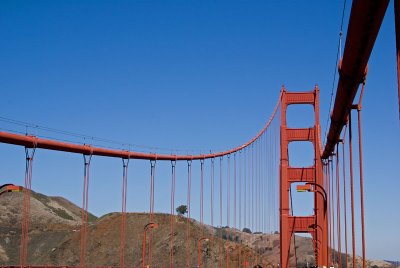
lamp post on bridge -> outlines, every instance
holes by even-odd
[[[324,211],[326,211],[327,207],[327,195],[325,190],[320,184],[313,182],[308,182],[304,185],[297,185],[296,190],[299,192],[315,192],[321,194],[324,199]],[[311,189],[311,185],[318,187],[322,190],[322,192],[312,188]]]
[[[324,201],[324,214],[326,213],[327,209],[327,194],[324,188],[319,184],[315,182],[308,182],[304,185],[298,185],[295,189],[299,192],[311,192],[318,193],[323,197]],[[316,245],[318,248],[318,241],[320,244],[320,242],[317,238],[316,241]],[[327,253],[329,256],[329,248],[327,245]],[[317,227],[319,226],[315,226],[315,229],[319,228]],[[310,187],[312,186],[315,186],[315,188]],[[320,190],[315,189],[318,187]]]

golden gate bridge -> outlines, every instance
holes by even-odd
[[[126,260],[127,211],[126,206],[129,163],[131,159],[150,162],[149,220],[143,227],[140,267],[176,267],[174,252],[175,211],[176,162],[185,162],[187,167],[187,212],[185,267],[201,267],[204,257],[199,249],[197,253],[197,264],[193,263],[189,243],[195,243],[200,247],[202,243],[209,242],[219,249],[219,267],[247,267],[259,264],[274,267],[255,252],[245,255],[242,251],[230,252],[223,247],[222,239],[213,239],[206,237],[197,237],[194,242],[191,233],[191,197],[192,165],[199,164],[200,170],[200,198],[200,224],[204,223],[204,202],[205,198],[204,179],[211,179],[210,200],[211,225],[215,225],[214,212],[218,210],[220,223],[222,227],[223,191],[227,193],[226,210],[228,227],[233,212],[233,226],[241,228],[251,222],[259,231],[267,224],[266,193],[271,185],[269,169],[279,169],[279,182],[280,248],[280,267],[290,267],[291,245],[295,233],[306,233],[311,235],[316,265],[320,267],[357,267],[356,240],[361,240],[362,268],[366,268],[362,146],[361,117],[362,101],[370,56],[388,5],[390,1],[354,0],[352,6],[343,56],[338,63],[339,79],[325,145],[321,140],[319,100],[319,88],[304,92],[289,92],[282,86],[279,98],[271,116],[261,131],[245,144],[225,151],[194,155],[162,154],[113,149],[83,144],[79,144],[8,132],[0,132],[0,142],[25,147],[26,164],[20,247],[20,267],[57,267],[53,265],[31,265],[27,260],[29,246],[30,224],[29,220],[33,165],[36,150],[43,149],[83,155],[83,169],[82,216],[80,230],[80,246],[79,267],[87,267],[88,247],[88,215],[90,168],[92,157],[101,156],[122,159],[122,205],[120,225],[119,267],[132,267]],[[154,209],[156,168],[159,161],[169,161],[171,165],[170,221],[169,226],[169,259],[159,261],[152,251],[155,229],[160,228]],[[289,105],[312,105],[314,109],[314,126],[307,128],[289,128],[286,121],[286,112]],[[289,164],[289,142],[305,141],[313,143],[314,164],[309,167],[296,167]],[[291,185],[298,182],[297,190],[312,192],[314,197],[314,214],[307,216],[296,216],[293,211]],[[397,49],[398,82],[400,85],[400,0],[394,0]],[[358,210],[361,216],[361,237],[355,237],[355,216]],[[219,177],[219,209],[214,208],[214,183]],[[355,207],[355,191],[357,183],[360,191],[360,208]],[[275,153],[279,153],[279,159],[274,159],[272,147],[278,148]],[[354,165],[354,154],[358,154],[359,166]],[[280,131],[279,140],[273,136],[278,127]],[[357,137],[358,148],[353,148],[354,136]],[[215,174],[215,165],[219,165],[220,174]],[[346,187],[350,186],[350,196],[346,196]],[[357,125],[353,121],[353,110],[357,118]],[[212,173],[205,174],[206,164]],[[354,169],[358,169],[358,179],[354,174]],[[231,257],[232,253],[238,255],[234,261]],[[10,186],[10,191],[21,189]],[[349,205],[351,213],[347,215]]]

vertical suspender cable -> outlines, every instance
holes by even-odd
[[[351,214],[352,234],[352,261],[353,267],[356,267],[356,253],[355,234],[355,220],[354,215],[355,217],[354,206],[354,184],[353,169],[353,165],[352,144],[352,127],[351,112],[350,110],[349,117],[349,151],[350,171],[350,181],[351,201]]]
[[[237,216],[236,211],[237,202],[236,197],[237,186],[236,167],[236,152],[234,155],[234,213],[233,224],[234,228],[238,228],[237,227],[236,223],[237,224],[236,220]]]
[[[259,175],[259,202],[259,231],[263,233],[264,230],[263,225],[263,200],[262,196],[263,188],[263,156],[262,152],[263,148],[263,136],[261,136],[259,142],[259,159],[258,163]]]
[[[219,179],[220,183],[219,188],[219,202],[220,222],[220,226],[222,229],[222,197],[223,189],[222,191],[223,181],[222,183],[223,178],[223,174],[222,165],[223,157],[220,157],[220,175]]]
[[[362,246],[362,268],[366,268],[366,262],[365,241],[365,235],[364,208],[364,191],[363,180],[364,182],[363,175],[363,171],[362,150],[362,139],[361,118],[361,103],[362,97],[365,87],[365,80],[364,80],[361,91],[359,103],[357,107],[358,115],[358,134],[359,156],[359,165],[360,187],[360,195],[361,217],[361,224]]]
[[[204,159],[201,159],[200,162],[200,172],[201,170],[200,179],[200,223],[203,224],[204,222],[203,213],[204,209],[204,201],[203,203],[204,197]]]
[[[239,184],[238,185],[239,200],[238,202],[239,204],[238,209],[239,207],[238,223],[240,232],[242,229],[242,177],[242,164],[243,158],[242,149],[241,151],[240,149],[238,159],[239,157],[238,166],[238,175],[239,173],[238,180]]]
[[[33,160],[36,148],[36,144],[32,149],[28,148],[25,148],[26,161],[25,172],[25,187],[23,190],[24,195],[23,202],[22,228],[21,240],[20,251],[20,266],[23,267],[27,265],[27,259],[29,235],[29,228],[30,206],[30,199],[32,183],[31,184],[32,178],[32,168]]]
[[[330,233],[331,239],[330,238],[331,243],[330,248],[331,260],[332,266],[334,262],[334,226],[333,221],[334,223],[333,214],[334,216],[333,210],[334,212],[333,193],[332,183],[333,177],[333,171],[332,167],[333,165],[332,161],[332,157],[330,157],[329,162],[329,167],[328,165],[329,171],[329,188],[330,196],[329,194],[330,212],[330,229],[331,235]]]
[[[260,172],[260,197],[259,195],[260,201],[260,231],[265,234],[264,223],[265,223],[264,212],[265,203],[264,202],[264,195],[265,197],[264,188],[265,184],[264,183],[264,156],[263,152],[264,148],[264,133],[260,138],[260,149],[259,147],[260,153],[260,159],[259,163],[260,167],[259,166]]]
[[[247,228],[247,219],[246,214],[249,213],[247,207],[247,196],[246,192],[247,188],[247,181],[248,177],[246,176],[247,172],[247,148],[245,148],[243,152],[243,202],[243,210],[244,228]]]
[[[92,154],[88,155],[83,155],[84,163],[84,179],[83,196],[82,215],[81,236],[80,259],[80,266],[85,268],[86,264],[86,257],[87,243],[88,221],[88,192],[89,186],[90,170],[90,166],[92,155]]]
[[[345,142],[343,139],[342,144],[342,155],[343,161],[342,159],[343,179],[343,198],[344,218],[344,227],[345,251],[345,263],[346,263],[345,267],[347,268],[348,266],[348,247],[347,228],[347,204],[346,195],[347,197],[346,188],[346,170],[345,151]]]
[[[268,162],[267,166],[268,170],[267,169],[268,183],[268,220],[269,218],[268,225],[268,229],[272,234],[273,226],[274,213],[273,206],[273,200],[274,198],[272,192],[273,185],[272,174],[272,160],[273,156],[271,148],[272,147],[271,134],[271,130],[268,134],[267,145],[267,149],[266,147],[268,157],[267,160]]]
[[[211,158],[211,190],[210,199],[211,197],[210,206],[211,226],[214,226],[214,188],[215,170],[215,164],[214,166],[215,159],[213,158]]]
[[[327,191],[328,209],[328,216],[327,214],[328,220],[328,243],[329,247],[328,252],[328,260],[329,264],[332,264],[332,236],[331,227],[332,229],[331,220],[331,205],[332,205],[330,201],[331,200],[330,195],[331,197],[330,184],[330,163],[329,159],[328,159],[326,167],[326,175],[327,173],[326,180]]]
[[[260,219],[259,208],[260,205],[259,200],[259,157],[259,140],[256,140],[255,145],[256,149],[255,151],[255,155],[256,159],[255,160],[255,173],[256,171],[255,180],[255,209],[256,229],[258,233],[260,231],[259,224],[259,217]]]
[[[231,199],[230,195],[231,191],[230,178],[230,171],[231,173],[230,166],[230,154],[226,157],[228,158],[227,161],[227,226],[230,227],[230,203]],[[229,268],[229,254],[228,247],[226,247],[226,268]]]
[[[264,201],[264,161],[263,148],[264,150],[264,135],[263,135],[259,138],[261,139],[260,144],[260,184],[261,182],[260,189],[260,231],[263,233],[265,233],[264,224],[264,205],[265,205],[263,201]]]
[[[252,144],[251,153],[251,224],[253,232],[255,230],[254,223],[254,144]]]
[[[259,193],[259,198],[260,206],[259,204],[260,219],[259,217],[260,232],[264,232],[263,223],[263,215],[264,217],[263,211],[263,207],[264,203],[262,199],[263,185],[263,171],[262,167],[263,159],[262,151],[263,147],[263,143],[262,136],[260,137],[259,154],[259,177],[259,188],[260,186]]]
[[[298,265],[297,260],[297,252],[296,241],[296,237],[294,233],[292,233],[294,246],[294,253],[295,263],[295,267],[299,266]],[[289,190],[290,198],[290,210],[293,217],[294,214],[293,204],[292,197],[292,191],[290,186]]]
[[[230,155],[228,155],[227,158],[227,196],[227,209],[226,213],[227,219],[226,223],[229,228],[230,226],[230,199],[231,199],[230,195],[231,191],[231,187],[230,180],[231,180],[230,175]]]
[[[254,205],[253,209],[254,217],[254,229],[257,233],[259,231],[258,228],[258,206],[257,202],[258,196],[258,188],[257,184],[258,178],[258,164],[257,166],[258,158],[258,154],[257,139],[254,143],[254,158],[253,173],[254,171],[253,178],[254,179],[253,181],[254,193],[253,191],[254,197]]]
[[[154,192],[155,174],[155,169],[156,161],[152,160],[150,162],[151,167],[150,182],[150,222],[153,222],[154,220]]]
[[[272,223],[271,228],[274,230],[278,230],[279,226],[278,228],[277,222],[279,217],[278,217],[277,213],[279,213],[279,196],[275,193],[280,189],[278,189],[279,185],[279,181],[276,176],[275,164],[277,159],[276,158],[276,150],[275,131],[272,131],[271,134],[270,150],[271,156],[272,154],[270,166],[271,170],[271,182],[272,188],[271,186],[272,198],[272,210],[270,211],[273,211],[272,216]],[[274,211],[277,207],[278,211]]]
[[[172,160],[174,161],[171,161],[171,184],[170,205],[170,268],[174,267],[174,239],[175,235],[174,231],[175,219],[175,214],[174,212],[175,204],[176,174],[176,160]]]
[[[191,202],[191,187],[192,167],[192,162],[190,159],[188,162],[187,160],[188,168],[187,173],[188,171],[187,180],[188,180],[187,185],[187,210],[188,208],[187,217],[186,237],[186,266],[187,268],[191,267],[190,262],[191,257],[190,244],[190,226]]]
[[[261,182],[262,182],[261,178],[262,174],[261,165],[262,154],[261,156],[262,142],[261,137],[259,138],[258,147],[258,159],[257,163],[258,167],[258,231],[261,232],[263,231],[262,224],[262,209],[261,194],[262,186]]]
[[[341,231],[340,224],[341,226],[340,213],[341,213],[340,206],[340,179],[339,160],[339,143],[337,143],[336,150],[336,188],[337,216],[337,235],[338,245],[337,249],[338,259],[338,267],[340,268],[342,267],[341,256]]]
[[[266,186],[267,183],[266,178],[266,157],[265,153],[266,139],[266,135],[264,132],[263,137],[263,144],[262,149],[263,159],[261,165],[262,163],[263,169],[263,194],[262,192],[263,200],[262,199],[263,207],[263,232],[265,233],[267,232],[266,225],[267,221],[266,220],[266,202],[267,204],[266,195],[267,197]]]
[[[220,165],[219,169],[220,173],[219,179],[220,183],[219,188],[219,208],[220,216],[219,214],[220,221],[221,235],[221,239],[219,245],[219,267],[222,267],[223,253],[223,247],[222,228],[222,218],[223,220],[222,213],[222,208],[223,210],[222,201],[222,195],[223,191],[222,189],[223,171],[222,165],[223,161],[223,157],[220,157]]]
[[[325,201],[326,213],[327,231],[327,242],[326,251],[328,264],[329,266],[329,211],[328,192],[327,173],[327,161],[323,161],[322,163],[323,167],[323,181],[324,189],[326,190]]]
[[[242,150],[239,151],[238,160],[238,191],[239,195],[238,206],[239,210],[238,214],[238,221],[239,231],[243,230],[242,229],[242,165],[243,157]],[[242,259],[242,253],[241,240],[242,240],[240,237],[239,244],[239,253],[238,266],[241,267]]]
[[[127,190],[127,186],[128,170],[129,158],[125,159],[122,159],[123,168],[122,185],[122,203],[121,220],[120,241],[120,267],[125,267],[124,262],[125,257],[126,235],[126,212]]]
[[[268,231],[269,219],[268,207],[269,205],[269,191],[268,193],[269,185],[268,166],[268,161],[267,148],[268,142],[267,138],[268,138],[266,133],[265,136],[265,145],[263,151],[264,149],[265,160],[264,158],[265,174],[265,197],[264,204],[265,202],[265,232],[266,234],[269,230]]]
[[[263,166],[264,168],[263,161],[263,144],[264,146],[263,139],[262,141],[263,136],[261,136],[260,149],[259,147],[260,153],[259,167],[260,171],[260,187],[259,191],[260,207],[260,231],[263,232],[265,231],[263,227],[264,225],[264,212],[263,214],[264,205],[265,205],[263,201],[263,185],[264,187],[263,178],[264,180],[263,171]]]
[[[154,216],[154,197],[155,179],[155,175],[156,169],[155,171],[156,164],[156,160],[151,160],[150,163],[151,168],[150,177],[150,213],[149,218],[150,216],[150,223],[152,223],[155,221]],[[149,243],[148,258],[148,265],[152,266],[152,245],[154,232],[152,227],[149,231],[150,231]]]
[[[273,149],[273,182],[274,186],[273,195],[274,196],[273,201],[273,207],[275,212],[274,215],[274,230],[278,230],[279,228],[279,219],[280,221],[279,212],[279,195],[275,194],[279,192],[279,169],[280,149],[278,148],[279,140],[279,136],[280,130],[278,120],[276,123],[275,130],[273,133],[273,139],[274,141],[272,151]]]
[[[236,210],[237,200],[236,202],[237,195],[236,190],[237,192],[237,187],[236,166],[236,153],[234,153],[234,220],[233,222],[234,228],[237,228],[237,223],[236,219],[237,215]],[[238,254],[238,258],[239,260],[239,256]]]
[[[248,147],[247,155],[248,159],[247,165],[248,173],[247,179],[248,183],[248,196],[247,194],[248,201],[248,205],[247,203],[248,209],[247,208],[248,214],[248,224],[249,228],[252,228],[251,223],[251,154],[250,147]]]
[[[268,139],[267,133],[265,133],[264,136],[264,144],[262,150],[264,156],[263,159],[262,164],[264,168],[264,173],[263,178],[264,182],[263,193],[264,213],[264,233],[268,233],[269,231],[268,224],[269,226],[269,219],[270,219],[268,211],[269,203],[269,173],[268,168],[269,158],[267,153]]]

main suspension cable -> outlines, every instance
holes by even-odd
[[[330,97],[330,101],[327,118],[325,131],[324,135],[325,139],[324,144],[326,143],[327,132],[329,124],[331,110],[332,106],[334,91],[338,69],[338,65],[339,59],[341,59],[342,42],[343,30],[344,18],[346,7],[346,0],[344,0],[341,19],[339,35],[337,48],[336,53],[336,58],[334,67],[334,71],[332,85]]]
[[[249,146],[261,136],[269,127],[277,112],[282,97],[283,91],[281,91],[279,97],[272,114],[267,122],[261,130],[251,139],[247,142],[239,146],[229,150],[207,154],[187,155],[164,154],[146,153],[114,149],[110,149],[105,147],[97,147],[67,142],[63,142],[52,139],[46,139],[33,136],[4,132],[0,131],[0,142],[5,143],[23,146],[31,148],[36,143],[38,148],[84,154],[88,155],[89,154],[101,156],[114,157],[121,158],[142,159],[162,161],[169,161],[174,160],[179,161],[196,160],[220,157],[237,152]]]

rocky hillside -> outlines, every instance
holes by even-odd
[[[170,216],[166,214],[156,214],[154,220],[159,226],[153,231],[152,246],[152,267],[169,267],[169,252],[170,239],[174,241],[173,252],[175,267],[185,267],[187,262],[194,268],[197,264],[197,242],[201,238],[208,238],[200,248],[203,263],[202,267],[226,267],[226,262],[229,261],[229,267],[243,267],[243,262],[248,262],[254,265],[258,263],[265,267],[277,266],[279,261],[279,234],[251,234],[231,228],[217,228],[206,225],[202,225],[193,220],[189,221],[190,236],[187,240],[187,219],[180,216],[174,216],[174,233],[170,233]],[[50,197],[36,193],[32,193],[28,254],[28,263],[32,265],[79,265],[81,209],[64,198],[58,197]],[[87,264],[95,266],[119,266],[120,229],[121,213],[111,213],[98,218],[90,214],[90,224],[89,224]],[[0,198],[0,265],[19,265],[19,250],[21,227],[21,217],[23,193],[4,193]],[[143,228],[149,221],[149,215],[145,213],[127,213],[127,224],[125,265],[131,267],[140,267],[143,233]],[[312,245],[310,238],[296,236],[296,250],[299,267],[306,267],[306,263],[313,264],[314,260]],[[295,267],[294,247],[291,249],[291,267]],[[387,267],[385,263],[380,263],[376,262],[368,266]]]
[[[50,251],[66,238],[70,236],[78,230],[81,223],[81,209],[67,200],[61,197],[49,197],[38,193],[32,192],[31,201],[30,226],[29,237],[30,235],[29,246],[28,259],[34,263],[44,263],[46,253]],[[23,193],[17,192],[3,193],[0,198],[0,265],[9,265],[19,263],[19,251],[21,228],[21,222],[23,202]],[[90,213],[89,218],[92,222],[96,220],[95,216]]]

